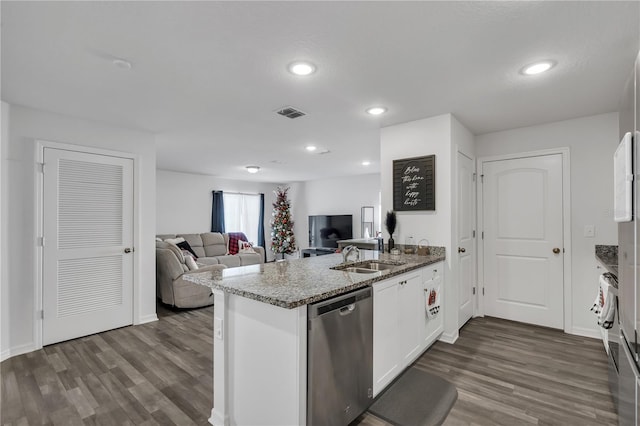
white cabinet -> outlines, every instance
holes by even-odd
[[[399,327],[398,331],[399,341],[400,359],[401,365],[405,366],[412,362],[422,351],[422,346],[425,312],[425,293],[423,288],[421,271],[417,270],[414,274],[404,275],[398,284],[398,297],[399,307],[398,323]]]
[[[423,352],[439,336],[443,329],[443,313],[430,320],[426,314],[426,305],[428,294],[424,291],[442,282],[442,262],[435,264],[378,282],[373,285],[374,320],[373,325],[374,342],[373,355],[373,389],[374,397],[381,391]]]
[[[391,279],[373,284],[373,301],[374,305],[373,324],[373,372],[374,376],[373,385],[374,396],[397,376],[400,370],[400,362],[398,348],[399,337],[398,333],[399,315],[399,299],[398,294],[399,280]]]

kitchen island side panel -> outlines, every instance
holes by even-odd
[[[214,371],[214,377],[220,374],[227,374],[228,398],[228,425],[302,425],[306,424],[307,360],[307,305],[292,309],[283,308],[228,293],[226,301],[226,324],[223,328],[226,336],[222,341],[226,346],[226,368],[224,372]],[[214,345],[218,345],[221,341],[216,339],[214,334]],[[214,387],[214,396],[218,391],[225,392]]]

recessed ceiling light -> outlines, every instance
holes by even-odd
[[[371,164],[370,161],[363,161],[361,164],[364,166],[369,166]]]
[[[312,152],[316,150],[317,148],[316,146],[310,145],[308,146],[306,146],[305,149],[310,152]]]
[[[132,68],[132,63],[126,60],[120,58],[116,58],[112,60],[112,64],[118,68],[124,69],[128,70]]]
[[[260,167],[258,166],[246,166],[246,170],[250,173],[254,174],[258,172],[260,169]]]
[[[306,76],[311,74],[316,71],[316,66],[309,62],[294,62],[289,64],[288,68],[290,72],[296,75],[301,76]]]
[[[534,75],[539,74],[545,72],[549,70],[555,66],[555,62],[551,61],[544,61],[531,64],[526,66],[521,70],[522,74],[529,75]]]
[[[378,106],[374,107],[371,107],[366,110],[367,113],[371,115],[380,115],[386,112],[387,110],[387,108],[385,107]]]

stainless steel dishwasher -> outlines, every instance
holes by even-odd
[[[339,425],[346,426],[367,409],[372,402],[373,362],[373,308],[372,289],[369,287],[326,300],[308,306],[308,366],[307,389],[307,425]]]

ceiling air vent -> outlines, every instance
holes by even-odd
[[[297,109],[290,106],[286,106],[288,107],[284,107],[277,111],[277,113],[288,118],[293,119],[304,116],[307,114]]]

